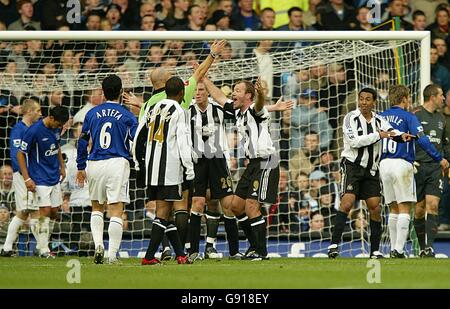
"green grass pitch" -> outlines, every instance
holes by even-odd
[[[368,284],[367,275],[371,268],[367,267],[368,259],[351,259],[343,258],[335,260],[305,258],[301,259],[275,258],[268,261],[246,261],[210,260],[200,261],[190,265],[179,265],[174,261],[166,262],[161,266],[141,266],[139,258],[122,259],[122,265],[94,265],[92,258],[80,258],[80,283],[68,284],[66,277],[70,268],[66,266],[71,257],[66,257],[50,260],[28,257],[30,258],[0,258],[0,289],[7,288],[172,288],[185,289],[200,288],[204,289],[215,288],[225,289],[234,288],[242,289],[313,288],[450,288],[450,259],[414,259],[398,260],[386,259],[380,261],[381,283]]]

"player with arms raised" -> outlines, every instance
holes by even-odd
[[[80,186],[84,185],[86,178],[89,186],[90,197],[92,204],[91,229],[95,245],[94,263],[102,265],[104,254],[103,232],[104,224],[103,215],[107,203],[111,216],[108,230],[109,238],[108,263],[117,263],[117,253],[120,247],[123,230],[122,216],[124,203],[129,203],[129,183],[130,167],[129,163],[130,155],[129,143],[133,138],[138,125],[135,116],[124,107],[118,103],[122,92],[122,80],[116,75],[110,75],[103,80],[102,85],[104,95],[107,101],[93,108],[87,113],[78,142],[77,157],[77,181]],[[90,139],[92,142],[92,147],[88,157],[87,150]]]

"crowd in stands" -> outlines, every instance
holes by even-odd
[[[379,15],[371,16],[372,8],[367,0],[259,0],[81,0],[81,22],[69,23],[70,9],[63,0],[0,0],[0,31],[16,30],[105,31],[135,30],[148,31],[252,31],[371,30],[375,28],[389,30],[392,23],[384,23],[395,17],[399,18],[401,30],[430,30],[432,35],[431,64],[432,81],[441,85],[445,94],[450,90],[449,19],[450,7],[446,0],[380,0]],[[276,115],[273,121],[278,135],[281,163],[278,204],[266,206],[270,233],[276,234],[297,234],[303,232],[329,232],[333,222],[333,216],[339,206],[339,150],[342,145],[339,131],[343,115],[356,107],[357,99],[355,90],[353,64],[345,62],[325,65],[318,63],[307,69],[298,70],[285,75],[273,74],[271,54],[309,46],[308,42],[276,42],[265,40],[259,42],[229,41],[222,52],[220,62],[254,57],[266,89],[267,100],[271,102],[280,96],[297,101],[295,108]],[[12,171],[10,167],[8,138],[10,130],[20,117],[20,103],[31,97],[40,102],[44,117],[52,106],[61,105],[70,107],[72,118],[65,137],[64,152],[69,165],[73,160],[76,138],[87,111],[103,101],[102,90],[98,88],[85,91],[77,89],[76,84],[89,81],[93,75],[120,72],[123,79],[135,80],[147,78],[153,68],[160,66],[170,68],[192,65],[203,60],[209,51],[209,42],[195,42],[175,40],[158,41],[118,40],[106,42],[82,42],[54,40],[31,40],[26,42],[14,41],[10,42],[0,41],[0,243],[10,214],[14,209],[11,187]],[[83,213],[90,210],[86,192],[77,192],[78,200],[73,201],[74,191],[79,190],[71,181],[70,172],[64,187],[66,196],[62,211],[69,219],[81,222],[76,228],[77,233],[89,228]],[[127,206],[126,218],[130,223],[129,230],[138,229],[133,223],[139,218],[145,218],[144,193],[132,188],[132,204]],[[229,137],[232,154],[230,164],[233,180],[238,180],[246,161],[239,153],[236,132],[230,132]],[[366,231],[368,217],[363,206],[350,214],[349,230]],[[372,83],[382,98],[387,92],[391,77],[388,72],[379,72]],[[147,99],[153,91],[150,85],[137,89],[128,89]],[[233,81],[220,82],[224,92],[230,96]],[[450,129],[450,94],[444,111]],[[450,207],[449,190],[447,185],[442,205]],[[442,220],[442,229],[446,229],[450,223],[449,210]]]

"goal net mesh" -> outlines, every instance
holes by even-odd
[[[339,206],[340,184],[339,160],[342,147],[342,121],[345,114],[357,106],[357,92],[364,87],[374,87],[379,93],[377,111],[388,108],[387,93],[389,85],[401,83],[410,87],[414,103],[418,103],[420,91],[420,42],[413,40],[389,40],[277,41],[235,41],[228,43],[208,73],[209,78],[229,97],[235,82],[243,79],[254,81],[260,75],[266,88],[267,104],[274,104],[279,97],[295,101],[296,107],[289,111],[272,113],[271,133],[280,155],[281,172],[279,202],[273,205],[264,205],[263,209],[268,223],[268,246],[270,254],[284,256],[322,256],[330,242],[334,216]],[[149,76],[154,67],[166,67],[185,80],[193,74],[193,63],[203,61],[209,53],[210,41],[167,41],[130,40],[90,41],[33,40],[29,41],[0,41],[0,164],[10,164],[9,151],[9,137],[11,128],[20,118],[20,104],[27,98],[33,98],[41,103],[43,114],[47,115],[49,107],[61,104],[70,108],[72,119],[71,128],[62,135],[62,147],[67,165],[68,176],[63,185],[65,200],[52,235],[52,246],[67,253],[92,254],[93,244],[89,226],[90,210],[88,193],[75,185],[76,140],[86,104],[97,104],[102,101],[101,82],[109,73],[117,73],[122,79],[125,89],[146,100],[150,97],[153,91]],[[147,249],[154,209],[145,202],[145,191],[137,189],[132,171],[130,183],[131,204],[126,205],[122,255],[137,256]],[[342,256],[368,255],[369,217],[365,203],[359,203],[350,214],[343,237]],[[233,123],[227,123],[231,159],[229,163],[233,181],[237,183],[245,168],[246,161],[237,139],[237,133]],[[17,246],[21,255],[30,255],[35,243],[26,224],[22,228]],[[228,254],[223,224],[220,224],[216,249],[224,255]],[[385,209],[383,215],[383,251],[389,252]],[[15,206],[11,203],[7,205],[13,217]],[[245,250],[246,242],[241,237],[241,251]],[[105,239],[109,222],[105,222]],[[131,107],[132,112],[137,114],[138,110]]]

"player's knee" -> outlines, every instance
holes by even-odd
[[[439,204],[439,199],[429,199],[431,200],[427,200],[427,202],[426,209],[427,213],[434,214],[438,214]]]
[[[425,217],[425,209],[421,207],[417,207],[417,206],[416,204],[415,211],[415,215],[414,215],[416,219],[421,219]]]
[[[258,201],[250,199],[248,199],[247,201],[246,199],[245,211],[248,216],[253,218],[254,217],[260,214],[260,205]]]
[[[204,212],[205,200],[204,198],[195,198],[194,196],[192,203],[192,211],[199,212],[199,213],[203,213]]]

